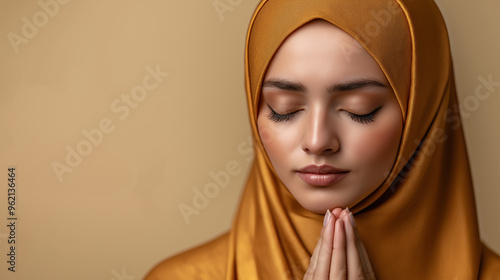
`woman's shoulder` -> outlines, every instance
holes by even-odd
[[[169,258],[156,265],[147,275],[143,280],[186,279],[223,279],[226,271],[227,256],[227,252],[229,233],[226,233],[202,245],[189,250]]]
[[[483,249],[481,261],[481,265],[480,274],[478,279],[483,280],[496,280],[500,279],[500,256],[483,243]]]

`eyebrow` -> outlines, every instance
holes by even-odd
[[[327,88],[327,93],[344,92],[369,87],[376,87],[387,88],[383,83],[376,80],[364,79],[357,80],[333,85]],[[282,90],[289,91],[307,93],[307,89],[301,83],[284,79],[272,79],[266,80],[263,84],[263,88],[266,87],[277,88]]]
[[[263,83],[263,87],[272,87],[287,91],[306,92],[306,89],[301,83],[283,79],[269,79],[271,80],[267,80]]]

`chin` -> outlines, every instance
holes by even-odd
[[[332,210],[336,208],[341,208],[343,209],[349,205],[349,204],[344,201],[334,201],[330,199],[327,199],[323,196],[318,198],[313,196],[308,199],[298,199],[296,198],[300,205],[307,210],[314,213],[321,214],[325,214],[327,210],[327,209]]]

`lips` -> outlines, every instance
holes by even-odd
[[[339,181],[345,177],[349,171],[336,168],[332,166],[326,165],[310,165],[298,170],[298,174],[301,179],[306,183],[313,186],[328,186],[333,184]]]

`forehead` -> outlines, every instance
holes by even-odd
[[[338,80],[369,78],[385,80],[385,76],[377,63],[358,41],[342,30],[332,24],[322,20],[315,20],[299,28],[288,37],[279,48],[273,57],[266,72],[265,79],[280,78],[295,80],[299,80],[304,83],[310,83],[316,85],[327,83]]]

